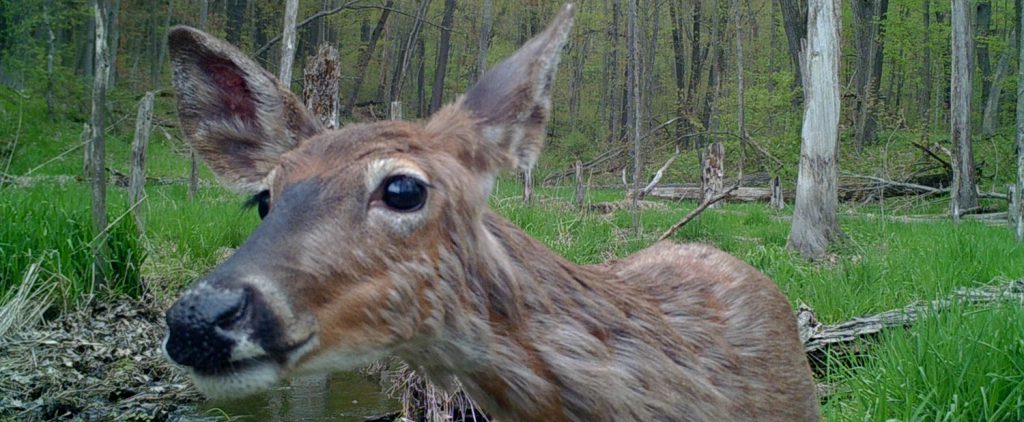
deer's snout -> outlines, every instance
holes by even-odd
[[[278,332],[274,319],[260,313],[266,312],[265,307],[253,306],[258,300],[257,292],[250,287],[214,288],[201,284],[193,288],[177,301],[166,313],[168,331],[165,347],[166,353],[173,361],[203,373],[217,373],[234,365],[239,361],[265,354],[260,345],[261,341],[253,334]],[[258,350],[239,350],[243,348],[250,348]]]

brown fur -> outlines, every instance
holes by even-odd
[[[277,273],[261,293],[281,299],[283,310],[275,309],[283,327],[315,333],[316,344],[280,367],[281,372],[343,369],[382,354],[393,354],[422,369],[435,383],[449,386],[452,375],[482,407],[502,421],[741,420],[774,421],[818,420],[818,409],[811,375],[788,303],[772,282],[747,264],[709,246],[659,243],[628,258],[593,266],[578,266],[561,258],[486,207],[493,179],[500,169],[531,165],[542,145],[545,124],[550,112],[550,85],[573,14],[568,6],[547,30],[486,76],[462,99],[445,108],[424,125],[398,122],[357,125],[304,137],[294,122],[312,122],[300,108],[285,113],[261,108],[264,103],[298,105],[289,93],[279,90],[267,95],[279,97],[233,108],[257,117],[238,127],[239,116],[199,115],[190,112],[218,100],[188,93],[219,93],[210,78],[176,69],[180,106],[187,133],[222,179],[248,189],[268,189],[273,202],[268,219],[235,256],[257,258],[244,270],[263,279]],[[398,214],[380,207],[376,171],[424,174],[431,187],[422,210]],[[245,73],[246,87],[278,87],[226,44],[182,27],[171,42],[211,44],[178,46],[171,51],[218,51]],[[199,70],[204,55],[188,54],[174,58],[177,67]],[[226,132],[249,136],[242,147],[206,134]],[[295,135],[270,139],[269,132]]]

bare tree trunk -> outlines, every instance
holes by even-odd
[[[781,182],[779,176],[775,176],[772,180],[771,191],[770,203],[770,207],[777,210],[781,210],[784,209],[785,205],[783,193],[781,186]]]
[[[445,7],[441,25],[442,27],[437,52],[435,77],[431,95],[430,112],[432,114],[441,108],[443,98],[444,86],[449,54],[451,30],[456,4],[456,0],[445,0]]]
[[[417,40],[415,52],[416,62],[416,99],[415,103],[416,116],[421,118],[427,115],[427,107],[425,89],[425,81],[426,77],[425,70],[425,54],[426,56],[425,42],[422,37]]]
[[[856,80],[857,94],[855,111],[855,143],[858,150],[862,150],[864,146],[873,143],[877,136],[877,124],[876,111],[878,99],[883,57],[882,52],[883,45],[881,41],[881,24],[885,17],[888,4],[888,0],[852,0],[857,34],[856,38],[857,54]]]
[[[243,21],[247,4],[247,0],[227,0],[226,7],[227,9],[226,36],[227,41],[237,46],[240,45],[242,32]],[[261,26],[256,25],[257,29]]]
[[[282,37],[282,45],[279,72],[279,79],[287,89],[291,87],[292,70],[295,53],[296,37],[296,24],[298,9],[298,0],[286,0],[284,22]]]
[[[98,238],[93,250],[95,259],[93,270],[94,282],[99,283],[105,279],[103,271],[106,266],[105,247],[106,243],[104,234],[107,226],[106,193],[105,153],[104,130],[105,99],[107,84],[109,80],[109,69],[106,26],[105,20],[107,16],[103,0],[93,0],[94,19],[96,28],[94,41],[95,51],[95,76],[92,89],[91,140],[89,146],[90,156],[89,160],[90,166],[92,220],[94,233]]]
[[[1002,53],[991,81],[984,104],[981,133],[982,137],[990,137],[994,135],[998,125],[998,120],[999,103],[1001,96],[1004,82],[1009,71],[1009,65],[1013,55],[1012,53],[1016,51],[1016,33],[1012,33],[1009,48]]]
[[[585,202],[586,193],[583,178],[583,165],[581,160],[576,160],[574,167],[575,173],[575,192],[574,201],[579,210],[585,209]]]
[[[167,5],[167,10],[162,31],[158,30],[158,34],[155,40],[155,46],[157,54],[157,58],[153,66],[152,82],[155,90],[159,90],[162,82],[162,72],[166,48],[166,42],[164,34],[170,25],[171,18],[173,14],[173,0],[168,0]]]
[[[783,17],[784,28],[787,36],[788,48],[793,67],[794,77],[794,88],[803,81],[801,65],[800,63],[802,43],[807,37],[807,5],[805,0],[778,0]]]
[[[702,161],[702,171],[701,175],[702,189],[702,193],[701,202],[706,202],[719,195],[724,192],[723,188],[724,172],[725,165],[724,148],[720,142],[715,142],[708,145]],[[716,208],[720,207],[720,203],[715,203],[708,206],[710,208]]]
[[[737,115],[738,133],[740,137],[739,165],[738,176],[739,183],[741,186],[744,172],[746,143],[745,114],[745,100],[743,50],[743,36],[744,30],[739,0],[733,0],[733,14],[736,31],[736,49],[737,71]]]
[[[922,136],[925,136],[931,130],[930,121],[930,111],[933,89],[932,66],[930,29],[931,27],[931,13],[930,6],[931,0],[924,0],[923,7],[923,23],[924,27],[923,44],[923,62],[921,71],[922,75],[922,89],[919,104],[920,125],[922,129]]]
[[[338,53],[335,48],[325,43],[320,45],[316,54],[310,57],[304,69],[304,84],[303,95],[306,108],[319,118],[324,127],[331,129],[336,129],[340,127],[339,114],[339,91],[338,82],[340,78],[340,73]]]
[[[673,63],[675,82],[676,115],[677,119],[675,125],[675,137],[677,144],[681,139],[685,147],[688,147],[688,138],[682,138],[690,131],[688,121],[686,118],[687,112],[687,88],[685,70],[685,53],[682,38],[683,34],[681,17],[678,12],[678,0],[669,0],[669,15],[672,22],[672,42],[674,57]],[[695,43],[691,48],[695,51],[700,49]]]
[[[1017,33],[1019,58],[1018,63],[1016,115],[1016,141],[1017,163],[1017,182],[1014,199],[1018,210],[1016,222],[1016,240],[1020,243],[1024,243],[1024,202],[1022,198],[1024,194],[1024,82],[1024,35],[1024,0],[1017,0],[1018,28]]]
[[[209,4],[209,0],[200,0],[199,24],[200,30],[206,31],[208,26]]]
[[[951,138],[954,147],[953,156],[953,178],[951,200],[951,212],[954,220],[959,221],[961,210],[978,207],[978,202],[971,139],[971,109],[973,64],[972,55],[973,46],[969,20],[970,12],[968,0],[952,0],[952,47],[951,104],[950,116]]]
[[[414,49],[415,43],[419,36],[420,31],[422,27],[422,22],[426,15],[431,0],[420,0],[418,9],[414,19],[413,26],[405,43],[402,49],[399,60],[396,66],[394,75],[391,84],[390,101],[400,101],[401,92],[405,75],[409,67]]]
[[[482,10],[481,27],[478,42],[478,51],[476,59],[474,72],[470,81],[471,86],[486,69],[486,63],[488,51],[490,43],[492,19],[493,0],[483,0],[482,5]]]
[[[364,81],[370,58],[372,57],[378,41],[386,25],[394,0],[387,0],[382,9],[381,14],[365,47],[360,53],[356,67],[356,76],[352,86],[352,90],[346,101],[343,111],[344,115],[351,115],[351,109],[355,103]],[[382,66],[382,69],[386,68]]]
[[[640,192],[641,165],[640,147],[641,96],[639,91],[640,75],[637,5],[638,0],[628,0],[628,6],[628,62],[631,66],[627,83],[628,100],[631,104],[627,113],[628,119],[631,127],[633,146],[633,192]],[[632,202],[632,219],[634,235],[639,236],[640,228],[638,203],[639,195],[633,195]]]
[[[840,112],[840,96],[838,74],[840,51],[839,33],[840,17],[840,0],[810,0],[807,27],[808,39],[801,57],[805,103],[805,110],[802,132],[801,155],[796,194],[794,215],[788,245],[809,259],[820,259],[824,257],[830,242],[843,235],[837,223],[838,185],[838,128]]]
[[[532,202],[534,181],[533,180],[532,167],[528,167],[530,168],[526,168],[523,174],[524,187],[523,196],[523,202],[528,205]]]
[[[621,0],[611,0],[612,5],[611,16],[611,27],[609,34],[610,49],[606,67],[608,71],[608,79],[607,92],[605,96],[608,106],[608,141],[619,143],[621,135],[620,118],[619,114],[621,107],[620,101],[625,101],[619,95],[619,75],[620,71],[618,67],[619,61],[619,20],[621,13]]]
[[[120,37],[119,30],[119,19],[121,7],[121,0],[114,0],[114,5],[108,9],[108,19],[109,37],[108,48],[110,68],[108,86],[116,86],[116,81],[118,76],[117,69],[117,57],[120,44],[119,41]]]
[[[137,229],[141,235],[144,231],[145,220],[143,208],[138,204],[145,199],[145,164],[146,152],[150,135],[153,105],[155,95],[153,91],[148,91],[139,104],[134,139],[132,145],[131,169],[128,193],[129,206],[134,217]]]
[[[45,97],[46,97],[47,111],[48,118],[52,121],[54,119],[53,104],[53,91],[54,79],[53,74],[55,47],[55,36],[50,19],[50,8],[52,5],[52,0],[47,0],[44,6],[44,11],[43,15],[44,23],[47,33],[47,85]]]
[[[400,101],[392,101],[390,104],[389,120],[402,120],[403,116],[402,115],[402,105]]]
[[[982,104],[986,103],[986,99],[992,83],[992,68],[990,55],[988,45],[988,38],[991,34],[992,10],[991,0],[978,0],[976,6],[974,36],[977,41],[975,52],[978,67],[981,71],[981,82]]]

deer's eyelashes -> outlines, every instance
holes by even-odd
[[[246,200],[244,207],[249,208],[256,207],[261,220],[264,219],[269,212],[270,208],[270,190],[263,190]]]

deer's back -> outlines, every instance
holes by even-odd
[[[674,333],[668,341],[658,339],[653,341],[669,356],[680,356],[674,367],[659,369],[688,378],[683,388],[664,392],[666,400],[680,400],[697,419],[706,410],[705,416],[715,419],[742,420],[818,420],[818,411],[813,380],[797,331],[795,318],[788,302],[773,282],[753,267],[711,246],[696,244],[679,245],[662,242],[626,258],[596,267],[617,274],[622,283],[661,314]]]

